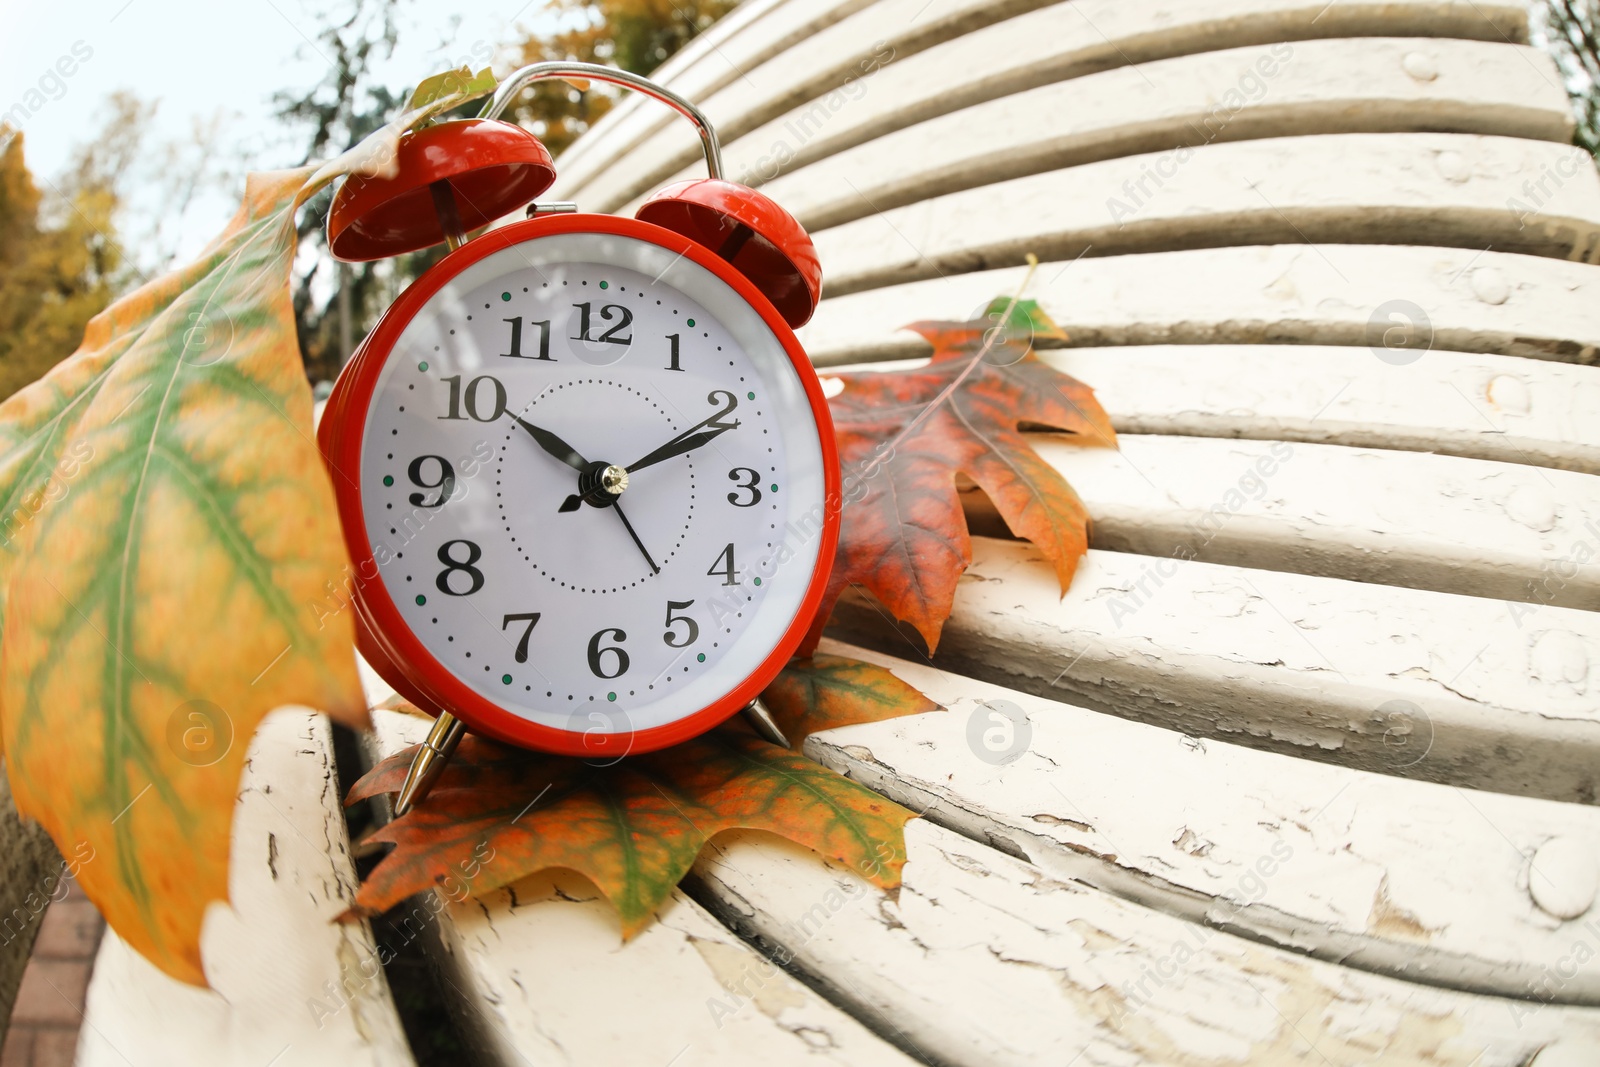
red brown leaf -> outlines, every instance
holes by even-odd
[[[1087,546],[1090,517],[1065,479],[1036,455],[1022,431],[1024,427],[1068,433],[1087,446],[1116,447],[1115,432],[1090,388],[1038,360],[1030,350],[1013,344],[985,347],[989,321],[972,322],[919,322],[910,327],[932,343],[934,354],[928,365],[905,372],[868,372],[840,375],[845,387],[830,403],[842,465],[846,474],[841,536],[829,588],[802,654],[814,649],[835,602],[846,587],[858,583],[923,636],[931,654],[952,608],[957,582],[971,560],[970,538],[956,488],[956,475],[967,474],[986,492],[1013,533],[1033,542],[1053,564],[1064,593]]]

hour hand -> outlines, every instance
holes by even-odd
[[[513,416],[514,420],[529,433],[540,447],[556,459],[580,472],[586,470],[589,465],[588,461],[559,436],[549,431],[534,425],[517,416]]]

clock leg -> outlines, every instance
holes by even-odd
[[[770,712],[758,696],[742,712],[748,724],[764,739],[783,748],[789,748],[791,745],[773,719]]]
[[[416,754],[394,805],[395,817],[402,816],[423,800],[441,775],[465,731],[464,723],[449,714],[441,712],[429,734]]]

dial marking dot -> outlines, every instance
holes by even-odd
[[[747,399],[754,400],[756,394],[752,391],[747,393]]]
[[[426,599],[425,595],[419,594],[415,597],[416,604],[420,606],[426,604]]]
[[[510,685],[513,680],[512,676],[509,674],[504,674],[501,679],[503,684]]]
[[[601,280],[598,286],[602,289],[608,289],[609,287],[607,281]],[[614,693],[613,698],[614,700]]]
[[[762,579],[759,577],[755,577],[753,581],[756,586],[760,586],[762,583]]]
[[[502,300],[507,302],[511,300],[512,297],[510,292],[502,292]]]
[[[383,483],[386,487],[394,484],[393,476],[389,475],[385,475],[383,479]]]
[[[706,657],[704,653],[699,653],[697,656],[697,661],[702,663],[706,661]]]
[[[428,370],[429,364],[425,361],[421,361],[418,365],[419,371],[425,372]]]
[[[608,700],[614,702],[617,698],[616,692],[610,692],[607,694]]]
[[[696,324],[694,319],[691,318],[687,320],[687,325],[690,327],[694,327]]]

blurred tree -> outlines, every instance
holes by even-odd
[[[399,292],[445,253],[443,246],[373,264],[338,264],[326,252],[325,223],[333,192],[325,192],[312,200],[299,218],[302,268],[296,273],[293,296],[299,338],[308,375],[314,381],[334,378],[351,351]],[[330,60],[328,76],[303,94],[281,93],[276,98],[278,117],[306,129],[305,160],[326,158],[353,146],[396,114],[410,93],[372,84],[372,65],[392,54],[397,38],[396,15],[399,0],[350,0],[346,15],[325,25],[315,38],[317,53]],[[549,59],[573,59],[612,65],[646,74],[737,4],[729,0],[548,0],[547,9],[562,15],[563,29],[529,38],[495,64],[501,69]],[[507,115],[535,132],[557,154],[608,110],[615,95],[603,88],[581,91],[561,82],[537,85],[521,96]],[[464,112],[475,113],[479,105],[474,102]]]
[[[315,52],[330,62],[326,77],[303,93],[280,92],[275,98],[277,117],[306,130],[303,162],[334,156],[352,147],[392,118],[407,96],[371,82],[372,64],[391,55],[397,39],[396,10],[399,0],[353,1],[345,18],[326,24],[316,36]],[[316,195],[301,212],[297,225],[301,243],[292,295],[298,338],[308,376],[314,381],[334,378],[351,351],[357,336],[373,323],[408,277],[392,263],[344,264],[333,261],[326,248],[325,223],[332,196],[331,188]]]
[[[1594,156],[1600,149],[1600,0],[1544,0],[1538,7],[1543,21],[1542,44],[1552,53],[1560,69],[1573,102],[1578,124],[1574,142]]]
[[[239,115],[220,108],[208,115],[191,117],[187,134],[166,137],[148,137],[141,148],[136,169],[121,176],[121,187],[128,191],[120,232],[131,263],[142,274],[153,277],[173,268],[180,254],[198,252],[198,248],[182,249],[186,236],[193,241],[194,231],[188,224],[192,209],[209,218],[217,205],[236,204],[249,168],[247,149],[233,138]],[[152,116],[158,111],[159,103],[149,107]]]
[[[138,279],[117,236],[116,221],[122,203],[121,180],[137,156],[152,110],[127,93],[116,93],[109,100],[110,115],[104,129],[79,149],[66,173],[41,192],[25,163],[23,135],[0,127],[0,397],[8,396],[35,380],[78,347],[87,321],[109,304],[125,285]]]
[[[572,60],[612,65],[637,74],[648,74],[734,7],[739,0],[551,0],[550,8],[568,15],[573,21],[565,30],[532,37],[512,53],[513,66],[553,60]],[[537,134],[553,154],[559,154],[608,110],[617,96],[608,86],[581,91],[563,82],[544,82],[529,88],[515,102],[509,114]]]

